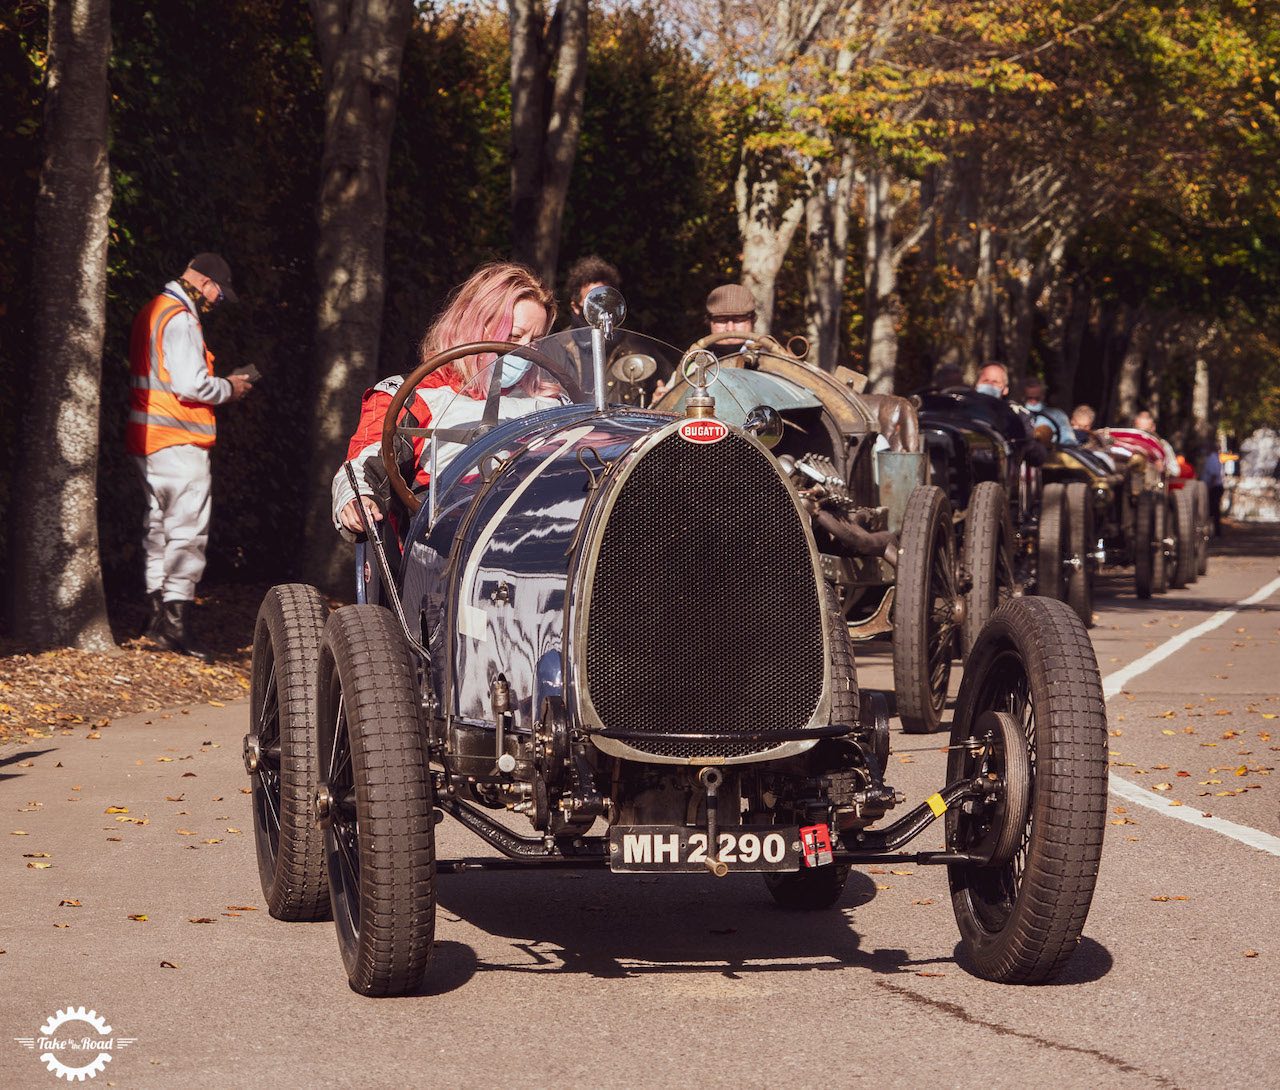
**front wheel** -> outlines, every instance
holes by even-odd
[[[319,663],[319,736],[323,775],[315,806],[325,829],[324,844],[331,903],[341,952],[352,989],[367,996],[405,995],[419,987],[431,959],[435,925],[434,799],[425,738],[419,719],[415,668],[391,613],[378,606],[354,605],[333,613],[325,628]]]
[[[817,911],[830,908],[838,902],[843,893],[850,870],[850,866],[831,864],[822,867],[783,873],[766,872],[763,877],[767,888],[776,903],[784,909],[800,911]]]
[[[1185,486],[1173,493],[1173,531],[1175,555],[1171,585],[1175,588],[1186,587],[1198,579],[1197,557],[1197,530],[1194,497],[1189,487]]]
[[[1068,540],[1068,520],[1064,485],[1058,481],[1044,486],[1041,501],[1037,547],[1037,564],[1036,579],[1037,595],[1058,600],[1064,599],[1065,585],[1064,574]]]
[[[1155,510],[1156,496],[1151,492],[1142,492],[1136,497],[1133,524],[1133,538],[1131,544],[1134,566],[1135,592],[1138,599],[1150,599],[1155,589],[1156,545],[1154,540],[1155,530]]]
[[[251,727],[244,741],[245,766],[250,775],[256,852],[263,895],[271,916],[290,921],[327,919],[329,904],[325,883],[322,836],[315,826],[311,803],[317,779],[315,670],[328,607],[313,587],[300,584],[273,586],[263,599],[255,622],[250,699]]]
[[[976,644],[965,671],[952,730],[947,780],[951,782],[985,771],[973,765],[991,751],[991,712],[1002,714],[1020,728],[1028,762],[1018,769],[1005,758],[994,772],[1016,782],[1031,778],[1025,823],[1010,857],[1001,822],[979,802],[957,806],[946,813],[947,850],[971,853],[973,861],[948,865],[949,884],[964,956],[978,976],[1004,983],[1034,983],[1051,979],[1065,967],[1078,943],[1092,901],[1103,840],[1107,791],[1107,727],[1101,680],[1092,644],[1077,615],[1065,604],[1037,597],[1011,600],[994,615]]]
[[[1154,493],[1153,536],[1153,570],[1152,589],[1155,594],[1165,594],[1169,588],[1172,565],[1169,543],[1170,504],[1166,492]]]
[[[997,481],[982,481],[974,487],[966,514],[963,550],[964,566],[971,581],[966,600],[961,632],[962,654],[966,658],[986,621],[1014,591],[1013,565],[1011,552],[1013,535],[1007,493]]]
[[[1197,574],[1201,576],[1207,574],[1209,541],[1212,531],[1212,525],[1209,512],[1208,488],[1204,481],[1197,480],[1192,482],[1196,529],[1196,560]]]
[[[1094,554],[1097,542],[1093,509],[1088,485],[1082,482],[1072,482],[1066,486],[1066,503],[1068,526],[1069,554],[1066,583],[1066,601],[1078,615],[1087,629],[1093,627],[1092,606],[1093,602]]]
[[[908,499],[901,538],[893,618],[893,666],[899,718],[906,733],[929,733],[939,729],[948,689],[959,603],[950,504],[941,489],[935,486],[916,486]]]

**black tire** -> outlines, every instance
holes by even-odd
[[[1154,540],[1152,589],[1154,594],[1163,594],[1168,591],[1172,564],[1171,566],[1167,544],[1170,528],[1170,505],[1167,493],[1160,492],[1154,494],[1153,536]]]
[[[1196,553],[1197,575],[1207,575],[1209,541],[1212,531],[1212,524],[1209,508],[1208,488],[1204,481],[1197,480],[1192,483],[1197,532]]]
[[[1173,517],[1176,558],[1171,584],[1174,588],[1182,588],[1194,583],[1198,577],[1197,562],[1197,531],[1194,498],[1188,486],[1173,492]]]
[[[1036,588],[1038,595],[1062,601],[1065,595],[1065,564],[1068,540],[1068,521],[1066,509],[1065,486],[1058,481],[1044,485],[1040,508],[1037,550]]]
[[[255,842],[261,886],[269,913],[280,920],[296,921],[328,919],[329,908],[322,835],[316,827],[311,798],[319,778],[316,745],[316,665],[328,607],[313,587],[297,583],[272,587],[262,601],[255,624],[252,665],[250,731],[245,750],[255,741],[259,756],[256,769],[251,773]]]
[[[1142,492],[1137,497],[1135,503],[1132,549],[1134,566],[1135,594],[1140,599],[1149,599],[1154,592],[1156,560],[1155,527],[1155,517],[1156,493]]]
[[[848,865],[830,864],[819,868],[803,868],[799,871],[778,873],[767,872],[763,875],[766,887],[778,905],[787,910],[814,911],[831,908],[838,902],[843,893],[850,870]]]
[[[1093,556],[1097,543],[1093,507],[1088,485],[1082,482],[1071,482],[1066,487],[1066,497],[1069,549],[1065,599],[1087,628],[1093,628],[1093,586],[1095,571]]]
[[[323,781],[331,800],[325,824],[325,852],[332,908],[341,952],[352,989],[367,996],[403,995],[418,989],[430,962],[435,926],[434,798],[425,737],[420,720],[415,666],[392,614],[379,606],[355,605],[334,612],[325,627],[319,662],[319,718]]]
[[[1001,865],[949,864],[949,883],[964,956],[978,976],[1004,983],[1035,983],[1053,978],[1066,965],[1076,947],[1091,905],[1103,840],[1107,794],[1107,726],[1101,680],[1093,648],[1078,616],[1065,604],[1037,597],[1011,600],[995,614],[981,636],[966,667],[951,736],[947,782],[964,777],[975,757],[963,746],[986,711],[1006,712],[1022,726],[1030,759],[1031,799],[1021,845],[1011,861]],[[946,813],[947,850],[975,850],[990,830],[980,808],[971,813],[957,806]]]
[[[969,576],[970,581],[960,633],[962,656],[966,659],[985,622],[1013,592],[1012,532],[1007,493],[997,481],[983,481],[974,486],[966,514],[963,550],[963,566]]]
[[[955,635],[958,597],[951,509],[945,493],[939,487],[924,485],[912,490],[905,510],[896,577],[896,594],[893,610],[893,668],[898,713],[905,733],[930,733],[940,728],[948,690]]]

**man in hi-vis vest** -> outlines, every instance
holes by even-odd
[[[160,647],[208,659],[192,642],[190,611],[204,569],[209,520],[211,480],[209,451],[217,439],[214,406],[243,397],[253,386],[248,373],[216,378],[213,369],[214,356],[205,345],[200,318],[224,300],[236,302],[228,263],[218,254],[203,253],[192,258],[184,272],[139,312],[133,324],[130,349],[131,393],[125,444],[143,473],[148,502],[145,524],[146,584],[150,613],[145,635]]]

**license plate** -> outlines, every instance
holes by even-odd
[[[614,826],[609,832],[609,858],[611,870],[617,872],[650,871],[705,872],[708,852],[706,831],[682,826]],[[797,828],[770,826],[750,827],[736,826],[718,833],[718,858],[733,871],[795,871],[799,869],[801,845]]]

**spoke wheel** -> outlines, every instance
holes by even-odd
[[[297,584],[272,587],[263,600],[255,623],[250,701],[250,732],[245,741],[246,766],[250,773],[256,852],[262,889],[270,914],[283,920],[314,920],[327,918],[329,907],[324,875],[322,838],[314,823],[311,802],[319,771],[315,750],[316,716],[315,671],[327,607],[313,587]]]
[[[1065,563],[1067,556],[1068,534],[1068,520],[1064,485],[1058,481],[1044,486],[1041,502],[1039,519],[1036,580],[1037,592],[1040,596],[1061,600],[1065,597]]]
[[[324,764],[317,808],[324,826],[324,854],[339,945],[352,989],[369,996],[403,995],[417,990],[428,967],[434,938],[435,908],[434,802],[425,736],[419,719],[416,668],[390,613],[379,606],[348,606],[332,614],[325,628],[319,658],[319,749]]]
[[[947,778],[951,781],[973,773],[974,752],[993,751],[990,712],[1000,713],[1004,756],[992,754],[1001,773],[1016,783],[1020,775],[1008,759],[1011,738],[1020,737],[1025,750],[1028,799],[1022,829],[1003,831],[988,810],[963,804],[948,811],[945,825],[948,850],[971,852],[992,861],[948,865],[949,882],[965,960],[979,976],[1005,983],[1032,983],[1051,979],[1065,967],[1080,938],[1092,899],[1103,838],[1107,784],[1107,732],[1101,680],[1088,634],[1068,605],[1037,597],[1011,600],[994,615],[980,637],[967,664],[953,724]]]
[[[1194,498],[1188,485],[1173,493],[1173,520],[1174,556],[1171,585],[1176,588],[1186,587],[1198,579],[1197,557],[1197,531]]]
[[[1165,594],[1169,588],[1171,566],[1167,539],[1169,535],[1170,507],[1166,492],[1153,493],[1154,506],[1153,523],[1153,568],[1152,589],[1155,594]]]
[[[1156,495],[1150,492],[1143,492],[1137,497],[1135,507],[1132,548],[1134,564],[1135,594],[1140,599],[1149,599],[1155,590],[1155,509]]]
[[[929,733],[939,729],[947,695],[959,609],[950,505],[943,491],[935,486],[917,486],[909,496],[904,519],[896,581],[893,638],[894,680],[899,717],[906,733]]]
[[[963,550],[964,566],[972,582],[966,598],[961,634],[962,653],[965,659],[985,623],[1001,604],[1013,595],[1014,577],[1011,549],[1013,537],[1007,494],[999,482],[986,481],[976,484],[966,514]]]
[[[1093,506],[1088,485],[1082,482],[1073,482],[1066,486],[1066,500],[1069,548],[1065,599],[1088,629],[1093,627],[1093,585],[1095,570],[1094,552],[1097,546]]]
[[[1209,542],[1212,531],[1212,526],[1209,508],[1208,488],[1204,481],[1197,480],[1192,483],[1195,511],[1196,535],[1196,562],[1198,575],[1207,575]]]

